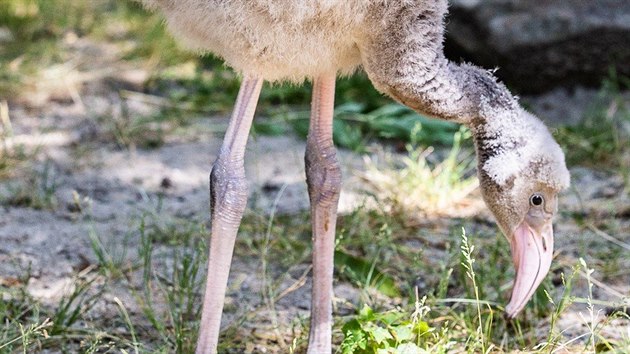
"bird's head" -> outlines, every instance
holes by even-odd
[[[506,308],[507,317],[515,317],[524,307],[548,272],[553,254],[553,231],[552,222],[558,210],[558,193],[568,187],[570,177],[565,163],[564,154],[547,129],[538,118],[524,111],[519,111],[519,124],[511,124],[511,133],[485,135],[487,141],[477,138],[480,186],[484,200],[511,245],[512,256],[516,272],[516,277],[510,301]]]

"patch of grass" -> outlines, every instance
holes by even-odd
[[[261,250],[266,249],[266,257],[273,260],[274,265],[286,268],[306,260],[310,255],[310,249],[309,245],[311,225],[306,221],[310,219],[308,212],[301,212],[295,215],[275,215],[271,224],[268,215],[256,213],[250,211],[245,214],[239,233],[247,236],[237,237],[236,246],[239,253],[247,257],[261,257]]]
[[[88,236],[92,250],[96,258],[99,272],[109,279],[115,279],[127,277],[130,271],[138,266],[130,263],[129,258],[129,239],[131,235],[127,234],[124,240],[120,243],[103,240],[96,231],[94,225],[91,220],[88,229]]]
[[[151,71],[161,72],[161,68],[174,65],[191,60],[200,60],[195,54],[179,49],[174,39],[167,33],[160,16],[146,12],[138,2],[129,0],[108,0],[86,1],[58,0],[13,0],[0,2],[0,28],[5,35],[0,46],[0,95],[16,98],[38,86],[38,79],[46,72],[56,67],[64,67],[48,81],[66,81],[68,69],[74,73],[84,69],[86,58],[76,46],[77,40],[88,39],[82,43],[112,44],[108,49],[115,48],[121,52],[121,59],[127,61],[139,61]]]
[[[51,326],[51,324],[47,318],[43,322],[31,324],[25,327],[19,323],[16,327],[19,328],[19,334],[16,333],[12,338],[9,338],[0,345],[0,351],[5,352],[11,352],[20,348],[25,352],[38,337],[42,337],[46,338],[48,336],[47,332],[47,328]],[[9,334],[11,330],[11,325],[8,325],[4,334]]]
[[[163,217],[159,208],[144,212],[137,222],[134,232],[127,237],[122,245],[105,243],[95,232],[90,234],[93,249],[97,257],[102,274],[112,281],[123,282],[142,312],[131,317],[122,302],[118,299],[117,304],[121,317],[133,338],[134,347],[141,352],[160,352],[187,353],[194,352],[199,321],[205,277],[200,273],[207,263],[207,246],[205,240],[206,233],[203,225],[187,221]],[[128,255],[132,253],[127,242],[131,237],[139,239],[136,261],[129,262]],[[141,319],[146,324],[137,328],[133,324]]]
[[[204,236],[205,232],[203,226],[196,225],[195,228],[173,234],[168,233],[171,247],[158,251],[161,233],[147,224],[143,217],[138,230],[140,238],[139,252],[142,274],[142,291],[134,293],[144,315],[152,326],[153,336],[161,342],[160,346],[161,350],[178,353],[189,353],[194,351],[201,309],[204,280],[201,276],[201,270],[205,267],[207,260],[207,248]],[[166,267],[156,267],[156,264],[171,264]]]
[[[464,261],[460,264],[464,267],[466,275],[472,284],[472,288],[474,293],[474,299],[476,307],[477,317],[476,315],[477,325],[475,334],[470,335],[473,351],[479,351],[478,346],[480,347],[480,351],[484,353],[489,349],[486,342],[492,322],[492,316],[488,317],[485,326],[481,313],[481,306],[476,274],[474,268],[475,259],[473,258],[474,246],[470,244],[466,235],[465,229],[462,228],[462,242],[460,248]],[[489,314],[493,314],[491,310]]]
[[[178,119],[174,119],[161,113],[147,116],[139,116],[130,114],[128,110],[126,101],[121,101],[121,114],[102,117],[101,119],[106,127],[107,134],[111,136],[112,140],[120,147],[132,150],[136,148],[149,149],[157,148],[163,145],[166,134],[172,131],[182,123]]]
[[[398,297],[401,295],[393,277],[380,271],[381,263],[375,260],[369,261],[361,257],[353,255],[339,247],[334,256],[335,266],[339,273],[342,279],[346,279],[361,288],[366,289],[371,288],[389,297]]]
[[[556,303],[548,292],[545,289],[545,294],[549,302],[553,305],[554,309],[551,315],[550,326],[548,336],[544,347],[548,347],[551,348],[559,346],[562,339],[561,333],[558,333],[556,326],[561,314],[573,303],[573,298],[570,296],[573,288],[573,283],[575,276],[579,272],[579,268],[576,264],[567,278],[562,272],[561,274],[561,279],[563,287],[563,291],[559,301]]]
[[[0,179],[6,179],[15,175],[16,171],[24,164],[24,162],[28,161],[32,154],[28,153],[24,147],[19,145],[10,147],[5,145],[5,146],[0,148]],[[0,140],[4,140],[1,137]]]
[[[43,316],[40,316],[40,309],[37,303],[26,290],[26,285],[31,275],[30,269],[27,269],[20,278],[2,277],[0,284],[0,296],[3,298],[0,302],[0,333],[0,352],[5,353],[16,351],[24,347],[24,351],[40,338],[44,338],[48,335],[47,330],[51,325],[50,321]]]
[[[17,94],[28,79],[36,76],[40,69],[63,62],[67,60],[66,53],[62,47],[63,38],[67,33],[72,32],[82,36],[93,31],[100,21],[99,14],[105,11],[107,4],[104,0],[91,2],[63,0],[12,0],[0,2],[0,27],[7,31],[7,37],[0,47],[0,94],[5,95]]]
[[[103,2],[95,4],[90,4],[82,2],[64,1],[29,0],[11,0],[3,3],[0,9],[0,22],[12,31],[12,35],[16,40],[27,41],[34,41],[44,37],[61,36],[67,29],[73,29],[80,33],[86,33],[92,30],[97,21],[97,15],[90,12],[97,6],[102,6]]]
[[[500,281],[496,281],[496,275],[502,271],[500,267],[488,272],[492,266],[480,270],[478,265],[490,261],[481,252],[476,256],[482,258],[480,264],[473,256],[474,247],[469,239],[462,235],[460,251],[463,260],[457,271],[467,274],[463,280],[451,276],[452,268],[446,271],[434,294],[428,296],[419,303],[393,308],[382,300],[364,306],[357,314],[346,319],[341,327],[344,338],[337,352],[376,353],[443,353],[456,352],[479,353],[502,353],[522,350],[535,353],[545,353],[556,350],[579,351],[605,351],[622,352],[628,348],[629,341],[613,339],[602,333],[605,328],[614,326],[611,320],[596,320],[594,305],[591,290],[584,299],[573,294],[574,278],[583,273],[588,286],[593,286],[589,277],[591,272],[582,260],[577,263],[566,277],[562,274],[562,286],[558,288],[539,289],[536,294],[543,294],[548,310],[534,321],[529,320],[535,307],[530,303],[517,320],[508,320],[502,316],[503,308],[494,301],[499,294],[482,296],[482,289],[500,285]],[[575,336],[568,336],[557,328],[558,319],[575,303],[587,303],[587,315],[583,319],[583,332]],[[536,323],[548,317],[551,322],[546,339]],[[466,297],[444,297],[455,292],[470,294]],[[421,323],[422,330],[417,330],[416,323]],[[417,316],[418,308],[422,308],[421,316]]]
[[[432,216],[447,215],[457,215],[458,209],[464,209],[472,203],[469,196],[478,186],[478,181],[474,173],[474,161],[470,153],[460,156],[460,148],[462,140],[468,135],[463,129],[454,134],[454,143],[447,157],[442,161],[436,164],[431,164],[427,159],[433,148],[424,149],[412,148],[412,144],[407,146],[410,155],[401,158],[402,168],[398,169],[386,168],[380,168],[373,162],[369,161],[367,171],[362,178],[369,184],[371,191],[380,204],[388,206],[393,210],[408,214],[419,213]]]
[[[578,263],[563,279],[562,286],[555,287],[547,280],[517,320],[509,321],[502,317],[503,304],[510,285],[511,262],[507,242],[495,239],[495,232],[478,228],[473,237],[462,239],[461,225],[453,226],[453,232],[445,235],[435,230],[428,233],[404,225],[404,220],[379,210],[359,209],[353,213],[340,216],[337,251],[352,258],[337,257],[337,281],[350,281],[362,294],[355,315],[344,317],[335,316],[334,335],[339,353],[510,352],[516,350],[546,353],[560,348],[570,350],[605,350],[624,352],[630,341],[608,337],[605,330],[615,325],[613,318],[593,322],[588,314],[586,332],[568,336],[558,320],[578,304],[615,304],[573,294],[573,283],[587,269]],[[22,338],[30,348],[60,348],[71,351],[81,347],[86,352],[118,351],[186,353],[193,350],[198,325],[206,258],[205,230],[199,222],[170,219],[162,214],[159,202],[137,219],[131,236],[140,242],[136,245],[115,245],[127,250],[114,252],[109,244],[99,240],[95,251],[102,270],[118,268],[120,272],[106,271],[99,273],[106,281],[103,286],[86,280],[52,310],[40,309],[35,301],[26,298],[2,305],[13,309],[1,313],[11,313],[10,330],[0,331],[0,344],[15,351],[22,348]],[[290,216],[261,216],[250,211],[244,220],[238,239],[236,254],[240,257],[267,257],[265,300],[253,308],[240,308],[234,320],[221,335],[221,353],[254,351],[263,347],[274,353],[303,350],[308,331],[308,317],[288,324],[280,321],[274,326],[258,321],[269,320],[268,306],[305,282],[306,277],[287,289],[279,285],[294,266],[307,262],[310,249],[310,227],[306,213]],[[131,293],[141,311],[133,313],[127,311],[128,304],[114,300],[119,313],[113,321],[119,324],[118,330],[111,334],[109,325],[89,317],[89,307],[114,283]],[[130,263],[123,260],[136,253],[127,247],[137,247],[138,257]],[[433,243],[438,235],[446,245],[440,246]],[[540,323],[550,322],[550,327],[541,331]],[[57,327],[53,332],[46,317]],[[27,329],[22,336],[19,325]],[[276,305],[272,311],[284,311]]]
[[[7,186],[7,195],[0,196],[0,203],[4,205],[18,207],[24,207],[42,210],[54,210],[57,206],[56,190],[57,186],[57,182],[56,171],[53,163],[48,159],[39,171],[34,171],[28,176],[16,184],[11,184]]]
[[[64,352],[77,352],[92,353],[101,352],[114,348],[125,350],[133,345],[124,338],[95,328],[95,324],[90,312],[97,302],[102,301],[104,292],[101,279],[87,270],[76,276],[64,291],[68,291],[55,305],[44,305],[30,295],[26,285],[30,276],[28,272],[25,278],[13,284],[0,284],[0,294],[4,300],[0,303],[0,321],[4,324],[0,328],[0,353],[14,353],[18,352],[29,353],[52,349]]]
[[[103,294],[102,291],[90,292],[93,288],[93,284],[97,279],[95,276],[87,279],[78,278],[73,285],[73,291],[67,297],[63,297],[55,309],[52,318],[52,325],[49,330],[49,335],[53,336],[57,335],[62,336],[80,320],[83,314],[90,310]]]
[[[375,301],[384,295],[395,300],[396,304],[399,298],[408,294],[406,284],[413,283],[415,279],[415,275],[408,273],[398,273],[399,270],[414,263],[421,256],[396,242],[395,233],[400,237],[408,233],[402,230],[403,226],[393,220],[388,220],[378,212],[363,210],[358,210],[350,215],[340,218],[339,222],[341,230],[338,234],[335,256],[335,269],[340,280],[348,281],[362,291],[362,297],[369,301]],[[400,229],[400,233],[395,232]]]

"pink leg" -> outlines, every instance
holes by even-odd
[[[216,354],[222,313],[232,255],[238,228],[246,206],[247,196],[247,183],[245,178],[244,161],[245,148],[256,105],[260,92],[263,80],[258,78],[245,78],[242,82],[233,113],[229,123],[219,155],[213,167],[210,178],[211,202],[211,213],[212,221],[208,272],[199,337],[196,350],[196,354]]]
[[[338,203],[341,184],[341,172],[337,160],[332,138],[332,126],[335,84],[336,75],[326,75],[318,78],[314,81],[310,123],[305,155],[307,182],[311,205],[311,211],[313,239],[313,277],[311,315],[308,354],[331,353],[332,299],[335,231]]]

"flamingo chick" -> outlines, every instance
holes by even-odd
[[[447,0],[295,0],[140,0],[148,7],[162,12],[169,27],[178,39],[193,50],[215,53],[244,77],[224,140],[210,177],[212,220],[208,276],[204,299],[197,353],[216,353],[225,293],[236,234],[246,205],[247,189],[243,162],[246,143],[263,80],[300,82],[313,79],[312,109],[305,155],[307,183],[311,205],[313,241],[313,286],[308,353],[331,353],[331,341],[334,237],[341,178],[332,138],[332,125],[335,81],[337,75],[350,74],[361,66],[377,89],[420,113],[466,125],[473,133],[478,160],[478,174],[483,198],[511,245],[516,277],[506,314],[512,318],[521,311],[549,270],[553,251],[552,220],[557,211],[557,194],[569,185],[569,174],[565,165],[563,152],[540,120],[520,107],[515,97],[487,71],[471,65],[451,63],[443,55],[444,18],[447,11]]]

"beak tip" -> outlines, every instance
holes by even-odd
[[[505,316],[506,318],[511,320],[517,317],[521,310],[520,308],[515,308],[515,307],[511,302],[506,306],[505,311]]]

